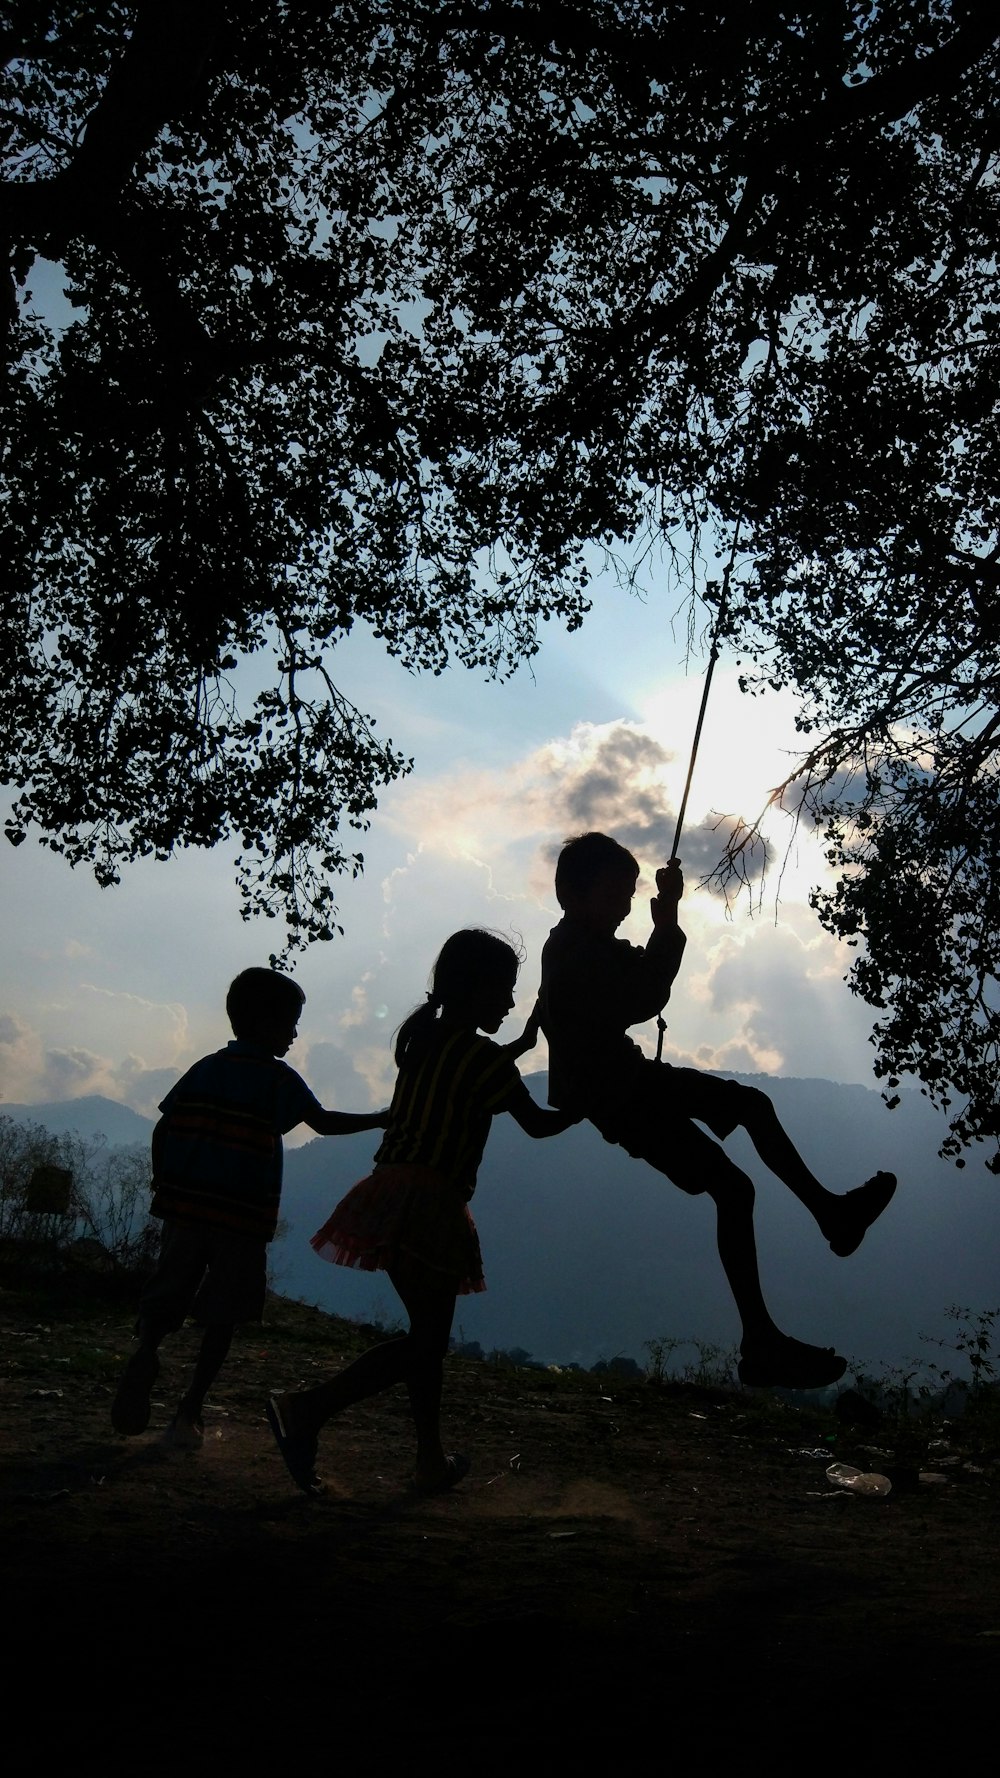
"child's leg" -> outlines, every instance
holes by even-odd
[[[708,1194],[716,1206],[718,1252],[742,1322],[740,1377],[748,1384],[780,1384],[790,1387],[822,1387],[839,1379],[847,1364],[830,1349],[817,1347],[794,1340],[777,1327],[767,1308],[761,1289],[753,1215],[755,1195],[753,1183],[711,1138],[687,1120],[677,1119],[644,1143],[628,1144],[629,1152],[639,1155],[690,1195]]]
[[[778,1118],[770,1098],[757,1088],[737,1088],[741,1096],[741,1122],[761,1159],[810,1211],[836,1254],[846,1256],[856,1250],[868,1228],[886,1208],[895,1190],[895,1176],[881,1171],[859,1188],[845,1194],[835,1194],[820,1184],[808,1168]]]
[[[189,1311],[204,1329],[197,1359],[186,1391],[179,1404],[167,1437],[180,1449],[198,1449],[203,1439],[202,1421],[205,1399],[229,1352],[236,1324],[260,1321],[263,1312],[266,1292],[266,1243],[262,1238],[208,1226],[201,1237],[206,1269]]]
[[[294,1436],[317,1435],[328,1419],[361,1401],[406,1380],[410,1361],[410,1337],[408,1333],[382,1343],[368,1350],[335,1376],[308,1390],[286,1394],[274,1398],[280,1402],[283,1422]]]
[[[758,1089],[745,1086],[740,1093],[740,1120],[761,1160],[793,1193],[810,1211],[822,1227],[822,1215],[836,1200],[835,1195],[826,1189],[810,1171],[779,1120],[769,1097]]]
[[[205,1397],[218,1374],[230,1349],[234,1332],[234,1324],[218,1324],[206,1327],[193,1373],[186,1392],[180,1404],[179,1412],[194,1425],[202,1420]]]
[[[138,1343],[124,1370],[111,1409],[111,1420],[116,1431],[127,1436],[135,1436],[147,1430],[151,1412],[151,1393],[159,1373],[158,1347],[165,1335],[174,1329],[156,1320],[140,1316],[135,1330]]]
[[[761,1288],[753,1216],[754,1184],[717,1149],[720,1164],[704,1188],[716,1204],[718,1251],[742,1321],[740,1379],[747,1384],[810,1388],[824,1387],[840,1379],[847,1363],[830,1348],[819,1348],[793,1339],[778,1329],[765,1304]]]
[[[164,1219],[157,1265],[141,1296],[136,1331],[138,1344],[125,1369],[111,1408],[112,1423],[117,1431],[130,1437],[145,1431],[151,1417],[151,1393],[159,1373],[158,1347],[166,1335],[182,1326],[207,1264],[202,1234],[170,1219]]]
[[[704,1189],[716,1206],[718,1252],[741,1319],[743,1346],[758,1345],[781,1335],[766,1306],[761,1287],[753,1217],[755,1192],[752,1181],[717,1149],[718,1161]]]
[[[363,1400],[403,1381],[407,1385],[417,1431],[417,1482],[425,1488],[445,1485],[456,1477],[440,1444],[439,1421],[443,1358],[447,1351],[455,1304],[455,1290],[414,1270],[388,1274],[407,1312],[411,1324],[408,1333],[370,1349],[334,1377],[309,1390],[272,1397],[273,1416],[290,1451],[282,1450],[297,1482],[312,1470],[318,1433],[328,1419]]]
[[[756,1191],[751,1180],[731,1160],[719,1144],[686,1117],[661,1119],[656,1127],[638,1131],[635,1139],[623,1144],[634,1157],[641,1158],[691,1196],[710,1195],[716,1207],[718,1252],[742,1322],[744,1346],[780,1336],[767,1308],[761,1290],[753,1215]]]
[[[693,1118],[705,1124],[721,1142],[738,1127],[744,1127],[762,1161],[810,1211],[835,1253],[844,1257],[856,1250],[868,1228],[886,1208],[896,1188],[894,1175],[880,1171],[863,1185],[845,1194],[832,1193],[814,1176],[780,1122],[769,1096],[761,1090],[730,1080],[722,1080],[693,1069],[671,1068],[660,1070],[659,1116],[666,1120],[659,1144],[669,1150],[672,1131]],[[657,1126],[657,1094],[652,1084],[656,1077],[649,1074],[642,1120]]]
[[[456,1301],[455,1293],[390,1274],[391,1279],[407,1310],[410,1321],[409,1341],[410,1355],[406,1380],[417,1437],[416,1482],[421,1488],[434,1489],[448,1485],[465,1473],[467,1466],[456,1468],[463,1460],[446,1457],[440,1437],[440,1411],[443,1377],[443,1362],[448,1348]]]

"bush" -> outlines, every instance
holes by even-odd
[[[76,1133],[56,1135],[37,1125],[19,1123],[8,1117],[0,1117],[0,1241],[47,1250],[54,1256],[66,1255],[77,1241],[96,1242],[110,1270],[133,1271],[148,1267],[155,1254],[160,1228],[149,1216],[150,1163],[146,1146],[109,1148],[104,1137],[85,1138]],[[68,1210],[64,1213],[33,1209],[30,1189],[33,1176],[42,1168],[63,1169],[72,1176]]]

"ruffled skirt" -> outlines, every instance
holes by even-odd
[[[430,1167],[399,1163],[379,1166],[349,1191],[309,1243],[319,1256],[333,1263],[367,1271],[412,1269],[414,1264],[431,1273],[443,1283],[453,1284],[457,1295],[485,1291],[480,1241],[468,1206],[451,1182]]]

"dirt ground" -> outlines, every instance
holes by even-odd
[[[762,1396],[449,1361],[445,1412],[454,1445],[473,1456],[472,1474],[455,1493],[427,1500],[408,1491],[411,1434],[402,1390],[357,1409],[327,1430],[321,1457],[329,1491],[316,1502],[293,1491],[262,1415],[265,1396],[338,1367],[366,1336],[313,1310],[272,1298],[264,1328],[240,1334],[209,1411],[204,1450],[180,1455],[162,1441],[198,1336],[192,1328],[167,1345],[149,1432],[129,1441],[112,1433],[108,1415],[116,1374],[130,1347],[127,1305],[22,1284],[0,1290],[3,1353],[2,1502],[10,1656],[3,1667],[25,1756],[213,1765],[221,1757],[250,1771],[349,1756],[351,1773],[391,1771],[410,1757],[422,1772],[456,1759],[490,1773],[561,1771],[598,1758],[640,1772],[671,1759],[746,1759],[775,1768],[857,1766],[906,1755],[925,1763],[976,1751],[979,1732],[994,1724],[1000,1661],[1000,1456],[960,1423],[930,1428],[922,1445],[904,1450],[889,1423],[863,1427]],[[831,1486],[824,1471],[836,1459],[894,1478],[886,1499],[862,1499]]]

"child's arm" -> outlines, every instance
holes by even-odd
[[[679,859],[674,858],[665,866],[657,870],[655,878],[657,894],[651,899],[651,912],[655,930],[677,928],[679,902],[683,895],[684,888],[682,868]]]
[[[525,1054],[535,1047],[538,1041],[540,1022],[541,1004],[540,999],[536,999],[521,1036],[502,1047],[507,1055],[515,1059]]]
[[[520,1127],[532,1138],[540,1139],[559,1134],[581,1120],[579,1115],[544,1109],[535,1102],[525,1087],[506,1107]]]
[[[653,929],[646,947],[647,955],[654,955],[665,978],[666,993],[662,1005],[669,996],[669,991],[678,972],[686,943],[686,936],[678,922],[678,909],[684,886],[680,861],[675,858],[656,872],[656,894],[651,901]]]
[[[322,1135],[343,1135],[387,1128],[389,1115],[388,1107],[373,1113],[352,1114],[317,1107],[316,1111],[310,1113],[302,1120],[312,1129]]]

